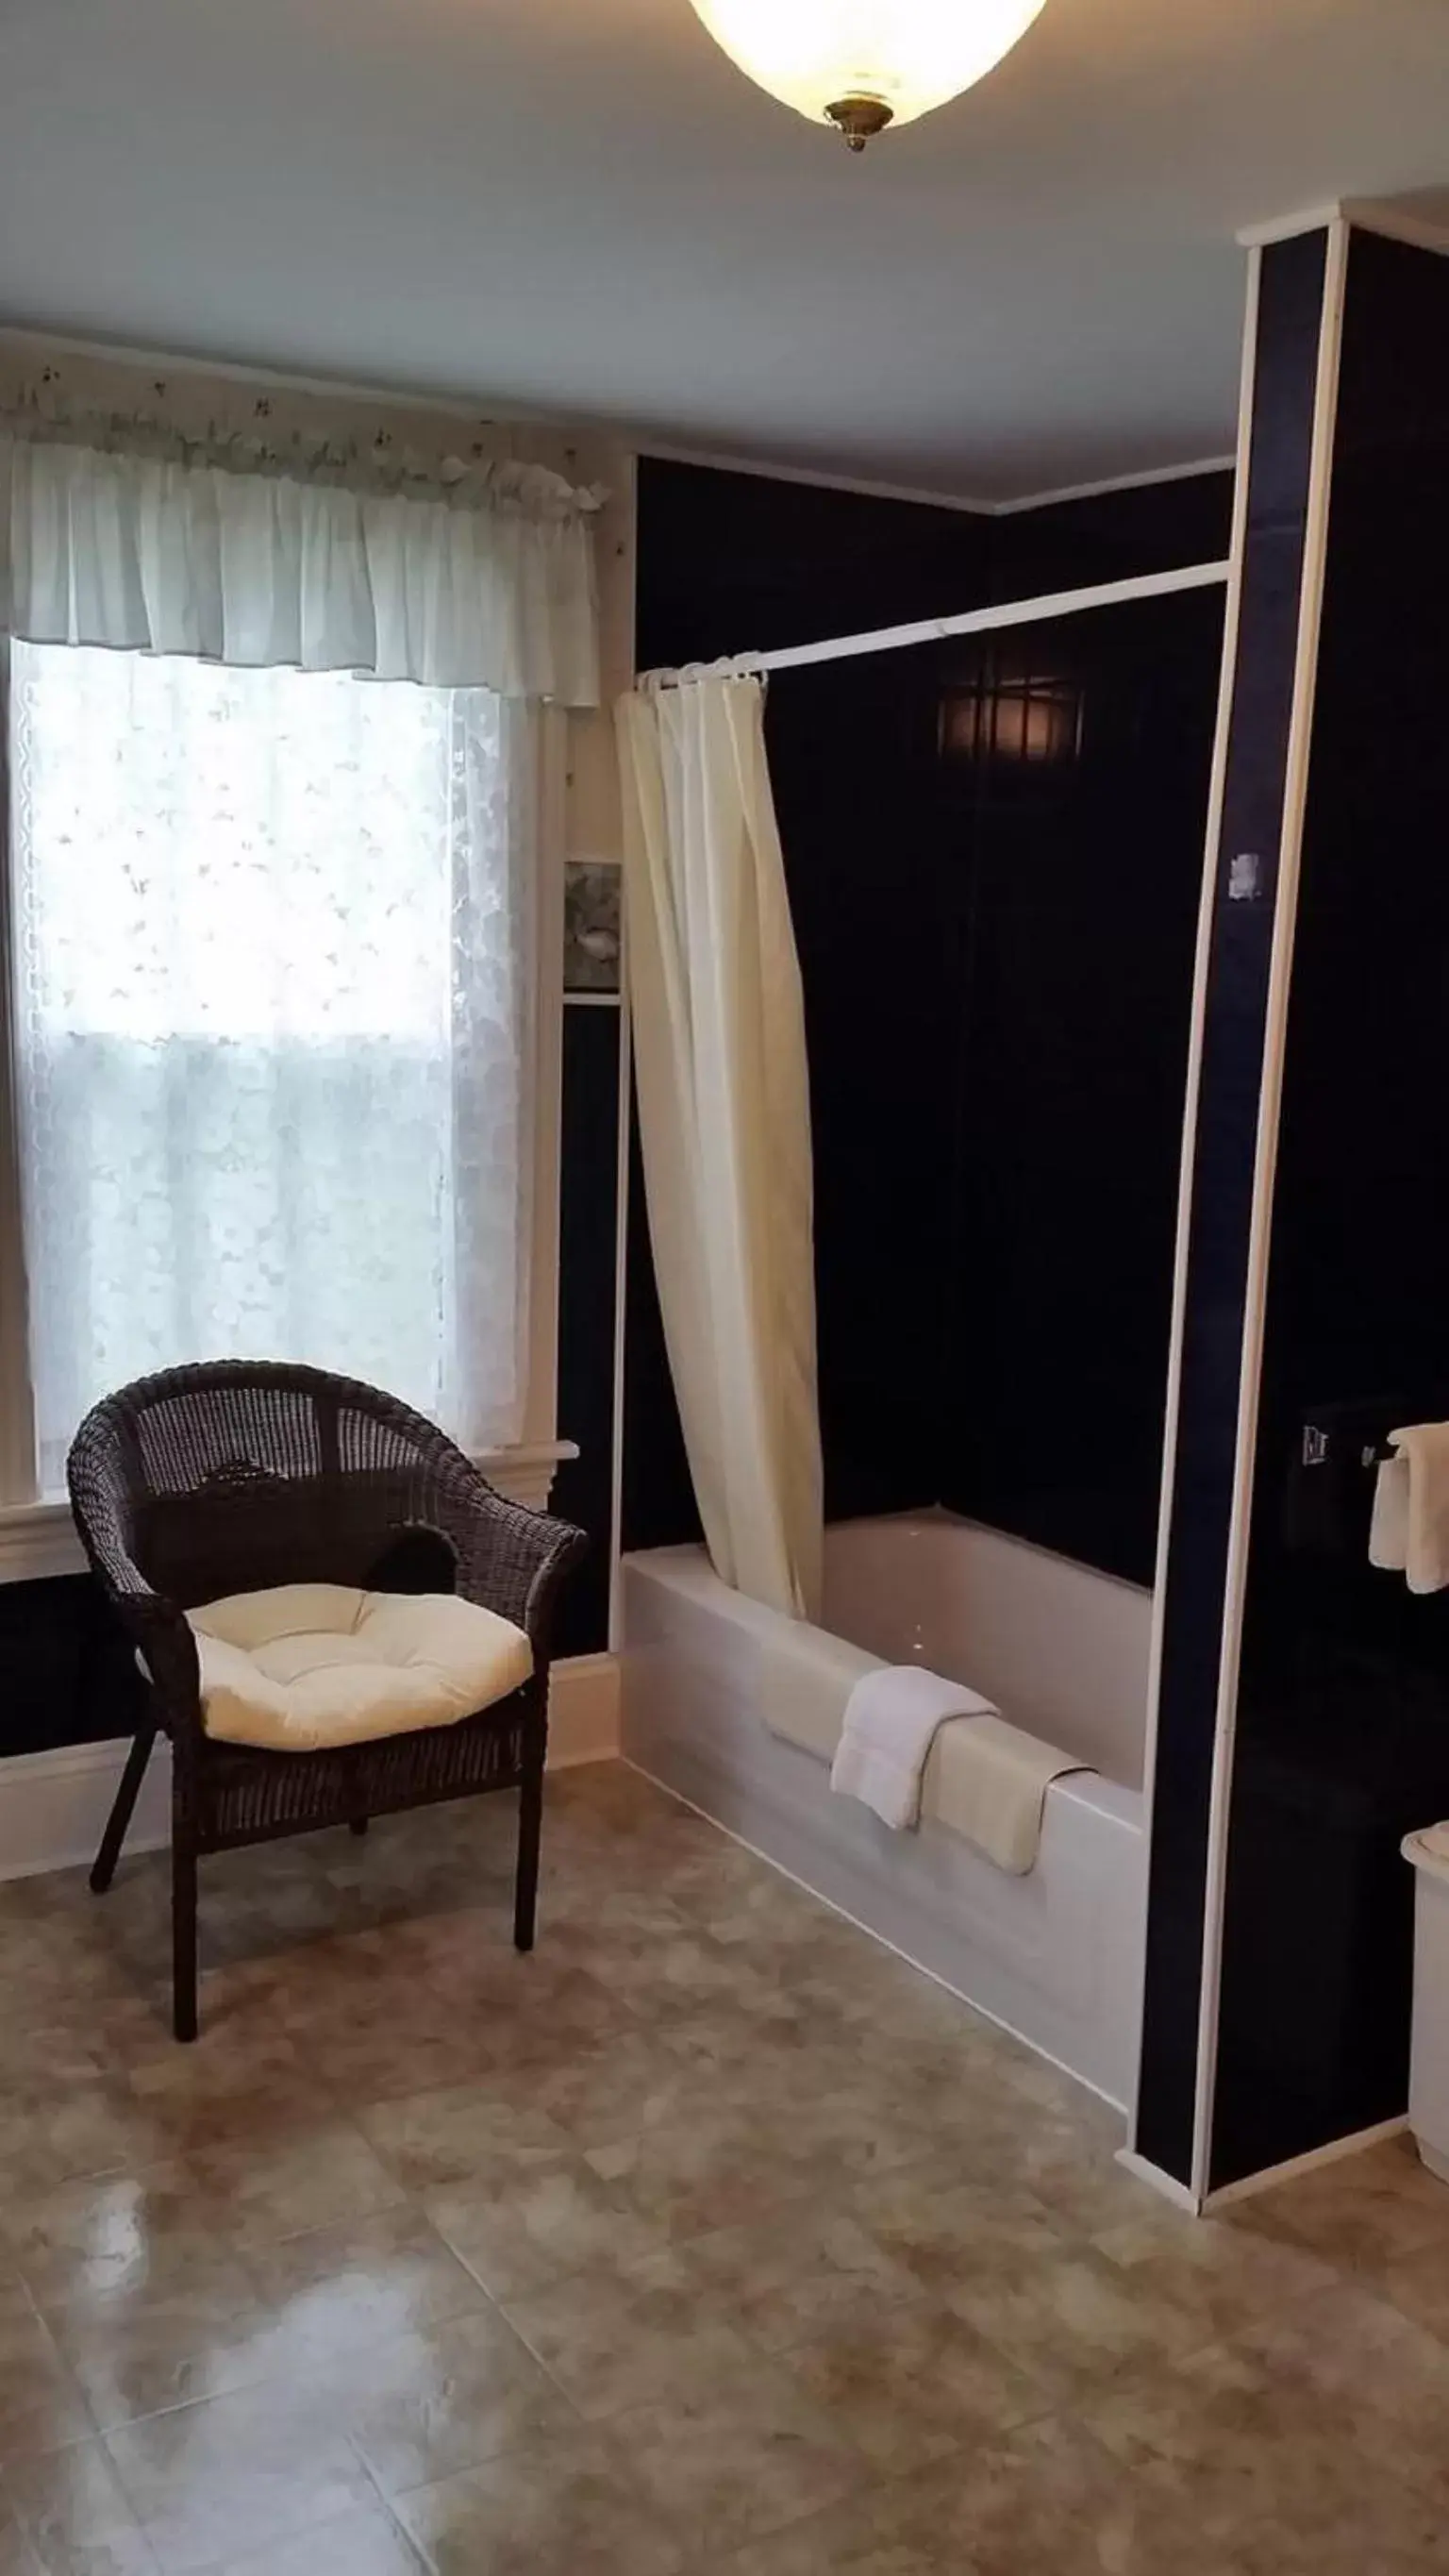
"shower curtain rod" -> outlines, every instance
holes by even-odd
[[[950,617],[925,620],[795,647],[748,653],[678,670],[663,669],[639,675],[641,686],[674,687],[683,680],[708,676],[751,676],[902,648],[955,636],[986,633],[1101,608],[1226,583],[1231,569],[1226,559],[981,608]]]

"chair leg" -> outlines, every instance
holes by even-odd
[[[179,1817],[173,1839],[172,1864],[174,2037],[182,2043],[196,2040],[198,2033],[197,1880],[197,1856],[189,1834],[181,1830]]]
[[[157,1729],[153,1722],[138,1729],[129,1751],[113,1806],[89,1880],[92,1891],[98,1894],[106,1892],[110,1887],[155,1740]]]
[[[351,1819],[349,1829],[352,1835],[356,1837],[366,1836],[369,1819],[365,1816],[358,1816]]]
[[[543,1794],[542,1764],[529,1763],[521,1783],[515,1903],[514,1945],[522,1954],[532,1951],[535,1937]]]

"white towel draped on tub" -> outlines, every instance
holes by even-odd
[[[1429,1594],[1449,1587],[1449,1422],[1413,1426],[1393,1431],[1389,1439],[1397,1454],[1379,1467],[1369,1551],[1375,1567],[1404,1573],[1411,1593]]]
[[[933,1776],[930,1809],[1006,1874],[1028,1875],[1038,1859],[1047,1790],[1054,1780],[1089,1767],[999,1717],[986,1714],[943,1729],[937,1748],[938,1776]]]
[[[940,1728],[949,1721],[961,1717],[1000,1716],[993,1703],[968,1688],[918,1666],[886,1666],[863,1675],[851,1692],[831,1773],[831,1790],[856,1797],[896,1831],[919,1826],[925,1768]]]
[[[895,1830],[919,1827],[927,1766],[935,1752],[940,1793],[933,1804],[949,1816],[950,1826],[1007,1874],[1027,1875],[1038,1857],[1046,1792],[1053,1780],[1087,1766],[1007,1722],[993,1703],[966,1687],[915,1666],[879,1668],[864,1675],[852,1691],[831,1775],[831,1790],[856,1797]]]

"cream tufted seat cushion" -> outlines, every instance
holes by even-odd
[[[534,1657],[527,1634],[496,1614],[452,1595],[393,1595],[324,1584],[300,1584],[226,1597],[189,1612],[200,1660],[203,1724],[211,1737],[276,1750],[314,1751],[456,1722],[506,1697],[530,1677]]]

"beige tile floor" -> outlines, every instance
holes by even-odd
[[[73,1874],[0,1888],[0,2576],[738,2576],[1296,2576],[1449,2570],[1449,2194],[1394,2145],[1196,2227],[1120,2174],[1111,2125],[1087,2099],[885,1952],[618,1765],[551,1785],[541,1949],[523,1962],[508,1947],[509,1802],[497,1800],[212,1862],[204,1875],[204,2036],[177,2050],[165,2027],[166,1892],[160,1861],[130,1862],[104,1904]]]

